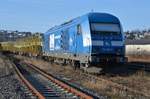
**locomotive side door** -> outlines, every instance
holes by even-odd
[[[81,39],[81,34],[80,36],[78,29],[79,31],[79,26],[77,25],[71,28],[70,29],[70,40],[69,41],[70,45],[70,49],[73,53],[75,57],[79,54],[81,48],[79,47],[81,47],[81,43],[79,42],[81,42],[80,37]]]
[[[61,31],[61,47],[63,51],[64,52],[68,52],[69,50],[69,29],[68,28]]]
[[[80,54],[82,51],[82,45],[83,47],[82,42],[82,37],[81,33],[82,35],[81,31],[82,32],[81,28],[81,24],[78,24],[76,27],[76,32],[75,36],[76,42],[76,53],[80,58]]]
[[[76,54],[76,31],[74,30],[77,30],[73,27],[69,28],[69,36],[70,34],[69,39],[69,51],[74,54]]]

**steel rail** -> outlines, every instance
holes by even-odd
[[[31,68],[32,68],[53,82],[57,84],[68,91],[75,94],[76,95],[82,99],[95,99],[93,97],[85,93],[80,91],[64,83],[64,82],[61,82],[61,81],[53,77],[52,76],[46,72],[40,69],[41,69],[31,64],[28,64],[29,65],[31,66]],[[27,64],[27,63],[26,63]]]
[[[24,77],[15,64],[13,64],[13,66],[16,72],[20,78],[23,83],[31,90],[32,93],[33,91],[33,94],[36,94],[34,95],[38,97],[38,99],[45,99],[45,97],[32,86],[28,80]]]

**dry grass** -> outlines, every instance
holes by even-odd
[[[133,55],[135,56],[126,56],[128,57],[128,61],[131,62],[137,61],[140,62],[150,62],[150,56],[139,56]]]
[[[149,73],[148,75],[143,71],[138,71],[138,72],[130,76],[124,77],[119,76],[110,78],[112,81],[122,84],[131,88],[142,92],[148,95],[150,95],[150,77]]]
[[[5,57],[4,56],[0,54],[0,68],[3,67],[4,67],[5,63],[4,61]]]
[[[88,82],[84,82],[83,85],[84,86],[94,90],[100,94],[101,94],[108,97],[108,98],[115,99],[125,99],[137,97],[142,97],[139,95],[135,96],[137,95],[135,93],[131,93],[125,90],[119,89],[112,85],[108,82],[109,83],[105,82],[98,82],[94,83],[90,81],[86,81]]]
[[[3,66],[4,63],[2,58],[0,58],[0,64]],[[0,67],[1,67],[1,66],[0,65]]]

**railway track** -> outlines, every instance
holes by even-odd
[[[14,62],[15,64],[14,66],[17,72],[21,78],[24,82],[37,98],[42,99],[73,99],[95,99],[98,97],[90,95],[87,93],[77,89],[71,86],[66,84],[67,83],[62,82],[56,78],[55,78],[51,75],[50,75],[39,69],[31,65],[30,66],[27,64],[22,63]]]
[[[132,63],[129,63],[130,65],[129,69],[132,70],[141,70],[145,71],[150,72],[150,63],[149,65],[147,64]]]

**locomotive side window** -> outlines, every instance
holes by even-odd
[[[82,34],[82,29],[80,24],[78,24],[77,27],[77,33],[78,35]]]

